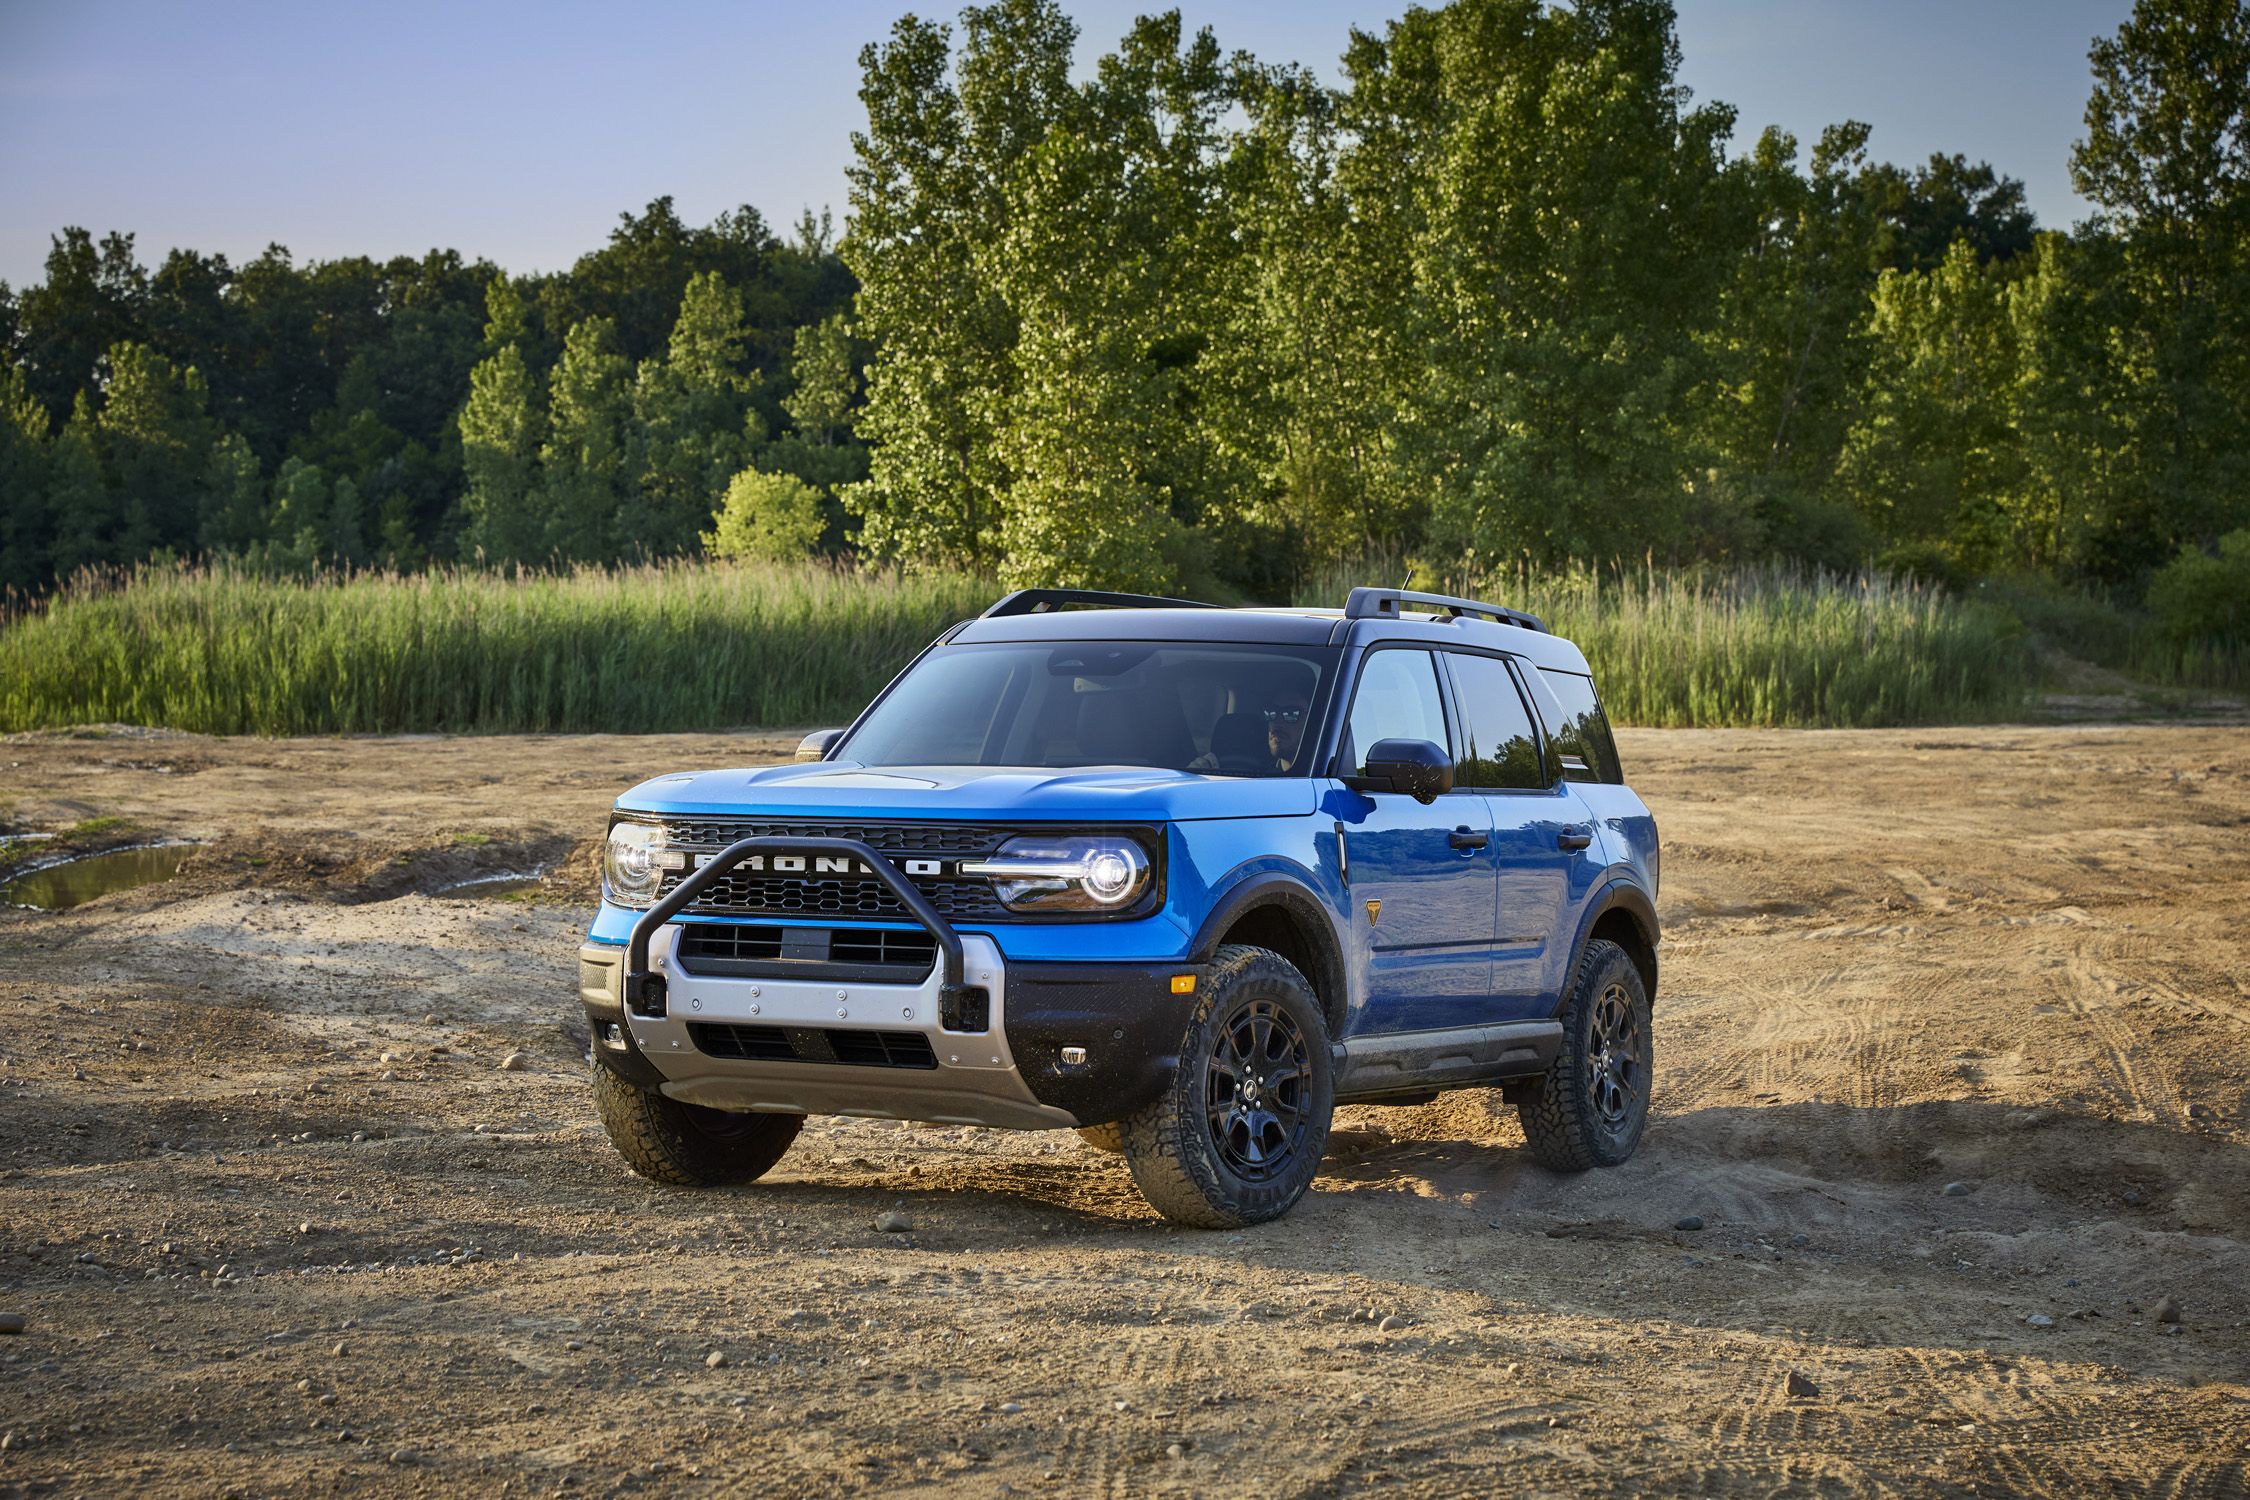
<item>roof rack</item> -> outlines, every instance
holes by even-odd
[[[1016,591],[1004,597],[982,613],[982,619],[1046,613],[1074,604],[1111,608],[1220,608],[1204,602],[1165,597],[1079,589],[1031,588]]]
[[[1528,613],[1479,601],[1430,593],[1362,586],[1351,589],[1345,608],[1347,619],[1373,618],[1398,619],[1405,606],[1416,605],[1443,612],[1450,618],[1475,616],[1547,634],[1547,628],[1539,618]]]

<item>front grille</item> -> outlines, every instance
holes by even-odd
[[[913,1032],[732,1025],[717,1023],[690,1023],[689,1030],[695,1046],[706,1055],[730,1059],[934,1070],[938,1062],[926,1036]]]
[[[923,929],[863,929],[760,925],[744,923],[688,922],[681,925],[676,957],[684,973],[707,977],[792,978],[820,981],[917,983],[929,973],[937,957],[936,937]]]
[[[950,861],[988,857],[1019,830],[1000,826],[952,823],[819,825],[728,818],[706,817],[665,823],[669,844],[692,855],[718,851],[746,837],[800,838],[831,837],[855,839],[894,859],[926,858]],[[688,910],[695,912],[806,918],[909,921],[913,919],[903,903],[874,877],[845,875],[806,876],[745,871],[737,868],[705,887]],[[917,876],[912,881],[936,911],[951,921],[1007,919],[1010,915],[984,879]],[[685,871],[666,874],[659,895],[668,894],[684,877]]]
[[[1163,901],[1163,840],[1148,826],[1042,824],[1013,826],[939,822],[844,824],[800,823],[706,815],[679,821],[664,819],[669,845],[687,854],[691,870],[696,856],[715,853],[746,837],[795,838],[836,837],[860,841],[897,864],[924,859],[942,862],[949,871],[956,862],[989,857],[1011,838],[1032,831],[1055,835],[1099,831],[1125,833],[1141,840],[1156,864],[1148,896],[1127,911],[1107,913],[1010,913],[985,880],[951,874],[907,876],[932,907],[950,922],[1080,921],[1141,916]],[[689,913],[823,921],[913,922],[912,913],[879,881],[871,876],[748,871],[736,867],[701,890]],[[671,894],[687,871],[666,872],[658,896]]]

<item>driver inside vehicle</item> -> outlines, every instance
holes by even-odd
[[[1240,710],[1221,715],[1211,728],[1208,750],[1189,764],[1187,770],[1204,773],[1270,775],[1292,771],[1302,740],[1310,698],[1299,684],[1286,683],[1272,691],[1265,708],[1253,710]]]
[[[1307,696],[1301,688],[1291,685],[1282,688],[1264,714],[1269,752],[1284,772],[1293,771],[1300,750],[1309,704]]]

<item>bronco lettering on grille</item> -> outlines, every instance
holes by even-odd
[[[753,854],[742,859],[734,867],[737,871],[765,875],[871,875],[872,871],[864,861],[841,855],[767,855]],[[946,873],[948,865],[956,866],[961,862],[919,858],[897,861],[898,868],[909,876],[940,876]],[[696,868],[701,868],[717,856],[715,852],[696,854],[694,861]]]

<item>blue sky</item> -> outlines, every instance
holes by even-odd
[[[604,238],[619,212],[669,192],[692,221],[747,201],[781,228],[808,205],[844,211],[849,132],[859,124],[856,53],[906,7],[891,3],[401,4],[390,6],[103,0],[0,0],[0,278],[19,287],[38,278],[51,233],[66,224],[136,231],[144,261],[179,243],[247,259],[273,240],[304,258],[412,253],[443,244],[520,271],[559,269]],[[2086,44],[2130,13],[2122,0],[1678,0],[1686,84],[1740,109],[1739,148],[1776,122],[1810,143],[1824,124],[1848,117],[1871,122],[1876,156],[1916,163],[1935,150],[1960,151],[2023,179],[2042,224],[2064,227],[2084,214],[2066,174],[2087,91]],[[1332,78],[1349,26],[1376,27],[1405,8],[1388,0],[1182,0],[1188,25],[1212,25],[1223,47],[1309,63]],[[1148,3],[1076,0],[1086,60],[1105,50]]]

